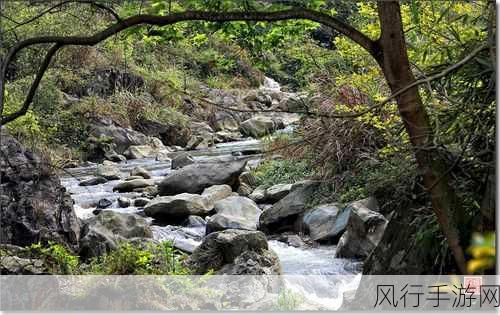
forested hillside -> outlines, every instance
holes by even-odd
[[[1,274],[300,274],[311,271],[325,274],[495,274],[496,11],[493,1],[349,1],[345,0],[283,1],[261,0],[12,1],[0,1],[1,116]]]

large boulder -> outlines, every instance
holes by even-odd
[[[382,238],[388,221],[382,214],[371,210],[366,206],[371,202],[367,199],[365,199],[360,201],[354,202],[348,205],[345,210],[350,212],[346,231],[341,237],[337,246],[336,257],[364,259],[367,258],[378,244]]]
[[[74,250],[78,247],[80,235],[80,224],[73,208],[73,201],[62,185],[56,174],[47,162],[25,148],[16,140],[5,132],[1,131],[1,138],[0,149],[2,153],[0,157],[0,221],[1,225],[0,234],[0,243],[27,246],[33,243],[51,241],[63,244]]]
[[[283,123],[278,121],[275,119],[265,116],[256,116],[245,121],[241,123],[240,127],[240,131],[243,135],[252,137],[259,138],[268,134],[271,134],[273,131],[284,128]]]
[[[253,252],[259,255],[266,255],[268,252],[268,244],[265,235],[260,231],[226,230],[224,231],[216,232],[209,234],[188,259],[186,263],[196,274],[203,274],[210,270],[219,271],[226,265],[236,264],[241,266],[249,260],[243,258],[251,256],[247,252]],[[272,267],[267,267],[266,271],[270,274],[279,274],[279,262],[276,258],[273,262]],[[231,267],[226,268],[233,271],[239,270],[239,274],[250,274],[246,268],[242,269]],[[243,255],[244,256],[239,259],[237,258]]]
[[[144,210],[146,215],[158,218],[171,218],[186,217],[190,215],[205,216],[213,209],[213,203],[209,202],[207,197],[195,194],[183,193],[178,195],[158,197],[152,200],[145,206]]]
[[[98,139],[101,138],[108,138],[114,144],[114,148],[117,153],[121,154],[132,145],[142,145],[146,144],[150,141],[147,136],[141,133],[134,130],[128,128],[124,128],[117,125],[108,119],[101,119],[90,124],[90,135]]]
[[[294,229],[298,218],[305,212],[307,205],[319,184],[318,182],[310,181],[299,184],[292,187],[292,191],[286,196],[271,207],[263,211],[259,219],[259,230],[277,232],[284,230]]]
[[[315,207],[305,213],[302,221],[306,232],[308,232],[312,240],[316,241],[333,243],[337,242],[346,229],[350,213],[348,209],[342,212],[339,204],[324,204]]]
[[[207,234],[216,231],[231,229],[253,230],[257,230],[258,221],[261,211],[255,202],[245,197],[236,196],[232,196],[215,202],[214,209],[216,213],[207,220]]]
[[[235,161],[215,163],[204,163],[188,165],[168,175],[159,185],[159,195],[174,195],[185,192],[190,193],[200,193],[206,188],[215,185],[227,184],[237,189],[238,179],[239,176],[243,171],[246,165],[246,160],[235,160]]]
[[[101,212],[97,215],[86,220],[82,229],[82,234],[80,250],[80,255],[85,258],[97,256],[104,254],[112,250],[117,248],[118,243],[125,241],[140,242],[152,238],[152,232],[146,220],[138,215],[121,213],[106,210]]]
[[[148,136],[156,137],[160,139],[164,145],[169,146],[177,145],[182,147],[186,146],[191,136],[191,130],[189,127],[177,124],[162,123],[155,121],[143,118],[141,118],[138,123],[136,129]]]

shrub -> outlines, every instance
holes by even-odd
[[[257,185],[271,186],[276,184],[287,183],[292,183],[311,177],[313,173],[308,164],[304,161],[280,160],[269,160],[271,161],[266,161],[261,164],[254,170],[253,173],[257,181]]]
[[[77,270],[79,262],[78,256],[72,254],[62,245],[50,241],[45,246],[40,243],[32,244],[29,248],[31,254],[42,259],[45,263],[48,269],[51,274],[74,274]]]
[[[134,274],[144,275],[149,274],[165,275],[182,274],[187,274],[187,269],[182,266],[181,262],[183,258],[183,254],[179,251],[175,250],[170,242],[163,242],[159,244],[149,244],[144,247],[139,246],[126,242],[119,244],[118,248],[111,252],[102,256],[94,258],[91,262],[89,267],[86,273],[93,274],[111,274],[115,275]]]
[[[299,131],[302,137],[305,141],[299,145],[307,156],[311,158],[313,163],[324,177],[329,177],[335,174],[338,174],[355,167],[362,161],[369,160],[379,148],[383,147],[384,139],[377,130],[370,124],[358,120],[348,119],[311,119],[305,120]]]

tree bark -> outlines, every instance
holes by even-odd
[[[458,223],[464,223],[464,214],[458,206],[456,195],[451,186],[446,164],[441,157],[434,143],[434,132],[416,86],[396,97],[398,109],[414,150],[416,159],[423,176],[424,185],[430,194],[433,209],[455,259],[458,268],[462,274],[466,274],[466,263],[463,248],[461,247]],[[391,91],[395,92],[415,82],[415,78],[410,68],[403,29],[399,1],[378,1],[378,10],[382,31],[379,41],[382,52],[375,56],[383,71]]]

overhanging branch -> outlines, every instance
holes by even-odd
[[[265,21],[269,22],[296,19],[304,19],[313,21],[333,28],[357,43],[373,55],[375,55],[377,48],[377,44],[355,28],[333,17],[323,13],[303,8],[291,8],[293,9],[271,12],[221,12],[189,11],[171,14],[166,16],[144,15],[138,15],[130,17],[110,26],[102,31],[88,37],[76,36],[45,36],[26,39],[18,43],[10,49],[2,64],[0,76],[0,107],[1,125],[13,120],[9,117],[3,117],[5,79],[8,66],[19,51],[27,47],[38,44],[54,44],[55,51],[64,46],[71,45],[81,45],[92,46],[128,28],[139,25],[149,25],[164,26],[173,24],[184,21],[197,21],[201,20],[215,22],[246,21]],[[48,63],[46,67],[41,66],[37,75],[37,79],[41,79],[48,66]],[[34,81],[32,87],[35,93],[39,82]],[[30,102],[25,102],[22,107],[23,111],[26,105],[29,109]],[[52,57],[47,54],[49,64]],[[30,101],[28,97],[26,101]]]

